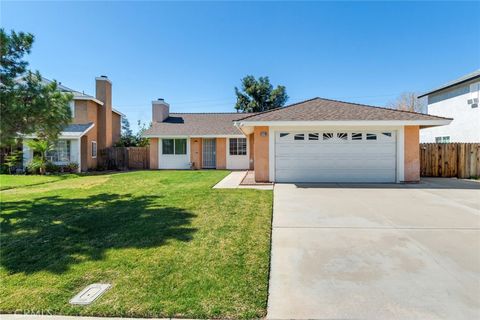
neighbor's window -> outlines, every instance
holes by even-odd
[[[230,138],[229,141],[229,150],[230,155],[246,155],[247,153],[247,143],[246,138]]]
[[[435,137],[436,144],[437,143],[449,143],[450,141],[450,137],[448,136],[445,136],[441,137]]]
[[[97,143],[96,141],[92,141],[92,158],[96,158],[97,156]]]
[[[185,139],[162,139],[162,154],[167,155],[183,155],[187,153],[187,140]]]
[[[49,161],[54,162],[69,162],[70,160],[70,140],[60,140],[56,141],[52,149],[52,150],[47,151],[47,152],[46,156]]]

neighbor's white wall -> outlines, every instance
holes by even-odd
[[[23,154],[23,168],[27,168],[26,167],[33,157],[33,150],[30,149],[27,144],[28,139],[24,139],[26,140],[23,140],[22,150]]]
[[[467,99],[480,98],[480,81],[479,80],[457,86],[433,95],[429,95],[428,100],[428,113],[434,115],[453,118],[453,120],[449,125],[423,129],[420,130],[420,142],[427,143],[435,142],[435,137],[446,136],[450,136],[450,142],[480,142],[480,104],[478,108],[473,108],[467,103]]]
[[[249,140],[250,139],[246,138],[247,146],[247,154],[245,155],[230,155],[230,138],[228,138],[226,144],[227,142],[226,155],[226,169],[235,170],[249,169],[250,164],[249,160],[250,150]]]

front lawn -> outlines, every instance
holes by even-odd
[[[66,179],[77,177],[78,176],[74,174],[54,175],[45,176],[37,175],[12,175],[0,174],[0,190],[4,190],[13,188],[22,187],[33,185],[36,185],[53,182]]]
[[[86,176],[1,191],[1,221],[0,274],[2,281],[0,292],[0,313],[25,312],[83,315],[147,317],[242,318],[253,318],[265,316],[266,310],[272,203],[272,192],[241,189],[210,189],[214,184],[229,173],[225,171],[143,171],[105,175]],[[97,282],[111,283],[113,287],[91,305],[82,307],[69,305],[68,301],[86,285]]]

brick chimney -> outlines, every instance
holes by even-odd
[[[102,75],[102,76],[96,78],[96,98],[103,102],[103,106],[100,107],[97,116],[98,117],[97,121],[98,125],[97,129],[98,135],[97,137],[98,141],[97,140],[98,149],[101,149],[112,146],[112,83],[107,76]]]
[[[152,102],[152,121],[155,122],[163,122],[165,119],[169,117],[169,104],[164,101],[164,99],[160,98]]]

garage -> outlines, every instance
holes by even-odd
[[[275,181],[280,182],[374,182],[381,183],[396,182],[396,157],[396,131],[373,131],[321,130],[310,130],[308,131],[281,131],[275,132]]]

